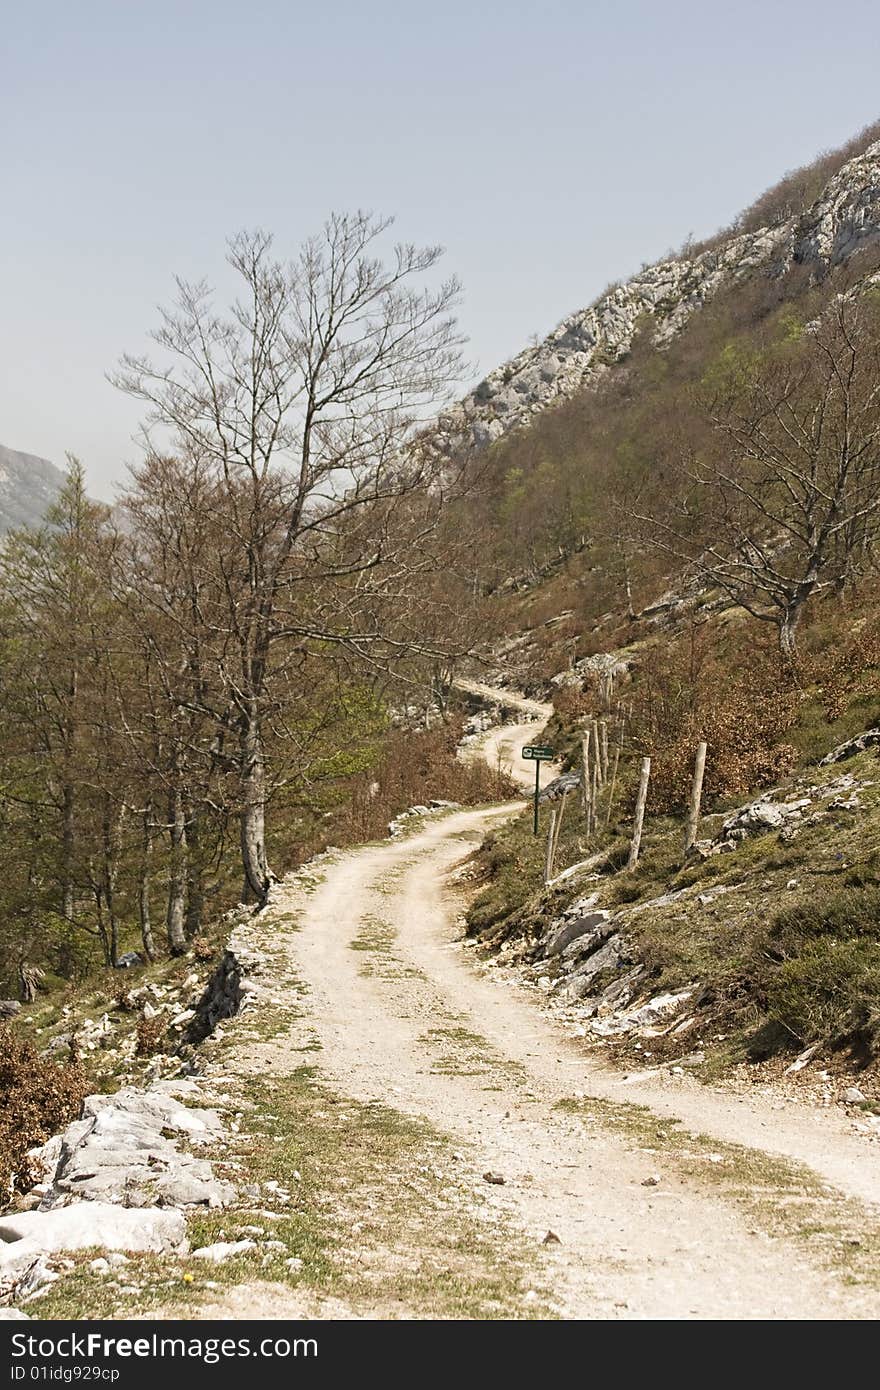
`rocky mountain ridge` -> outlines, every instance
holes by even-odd
[[[0,445],[0,534],[19,527],[37,525],[42,521],[47,510],[57,498],[63,483],[63,474],[56,466],[44,458]]]
[[[817,275],[850,259],[854,253],[880,240],[880,141],[875,141],[839,169],[808,209],[772,225],[724,237],[692,255],[682,254],[645,268],[623,284],[614,285],[590,306],[567,317],[542,341],[491,372],[471,393],[439,418],[437,431],[445,449],[482,448],[530,421],[537,413],[598,381],[627,356],[646,316],[653,320],[651,343],[662,350],[683,328],[693,314],[721,290],[759,271],[777,277],[796,265],[806,265]]]

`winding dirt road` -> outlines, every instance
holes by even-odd
[[[813,1111],[772,1097],[743,1096],[658,1071],[627,1077],[613,1070],[546,1012],[513,973],[480,963],[462,937],[463,902],[454,871],[489,830],[517,812],[522,802],[492,808],[463,810],[427,818],[413,836],[327,856],[318,881],[293,876],[277,887],[262,918],[277,954],[279,978],[290,972],[302,985],[285,1042],[268,1044],[250,1064],[270,1072],[290,1068],[299,1044],[313,1054],[321,1077],[337,1095],[428,1121],[443,1139],[486,1234],[500,1252],[511,1229],[534,1253],[534,1278],[552,1290],[552,1307],[567,1318],[862,1319],[880,1314],[880,1167],[877,1146],[851,1131],[841,1113]],[[533,771],[519,756],[550,711],[534,701],[514,702],[505,692],[505,705],[520,708],[524,721],[492,730],[466,753],[504,767],[528,789]],[[288,1294],[270,1308],[265,1291],[238,1289],[224,1316],[302,1315]],[[850,1255],[865,1245],[869,1264],[855,1268]],[[387,1183],[409,1186],[401,1175],[389,1173]],[[314,1316],[340,1316],[330,1305]],[[399,1256],[387,1250],[389,1272]]]
[[[317,891],[305,895],[292,883],[277,894],[283,920],[294,914],[300,925],[286,940],[286,951],[309,991],[309,1022],[321,1041],[320,1068],[336,1089],[360,1101],[380,1101],[410,1115],[424,1117],[455,1141],[478,1189],[487,1170],[505,1179],[485,1192],[504,1217],[532,1236],[564,1316],[579,1318],[862,1318],[880,1313],[876,1292],[846,1284],[799,1244],[768,1236],[752,1213],[678,1170],[665,1156],[592,1117],[558,1108],[575,1095],[646,1101],[660,1114],[679,1113],[696,1131],[813,1162],[816,1171],[860,1198],[880,1196],[875,1157],[858,1139],[820,1116],[789,1115],[698,1086],[665,1091],[655,1081],[630,1084],[602,1069],[500,972],[477,966],[463,945],[450,873],[487,830],[513,813],[516,803],[495,809],[461,811],[436,820],[408,840],[338,855]],[[764,1174],[751,1178],[758,1200],[800,1201],[798,1193],[773,1194]],[[542,1245],[547,1230],[558,1234],[561,1244]],[[706,1164],[728,1159],[704,1154]]]
[[[459,679],[456,683],[458,688],[490,703],[502,695],[506,707],[520,711],[526,717],[523,722],[505,723],[490,729],[480,738],[473,741],[462,753],[467,760],[482,759],[493,769],[504,773],[531,794],[534,787],[534,763],[525,761],[521,755],[522,747],[535,739],[541,728],[553,714],[553,706],[514,693],[497,691],[481,683]],[[543,762],[539,764],[540,786],[545,787],[558,773],[559,769],[555,763]]]

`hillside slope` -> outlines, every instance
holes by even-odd
[[[848,568],[811,575],[795,653],[785,655],[765,593],[725,586],[700,560],[713,547],[722,579],[727,555],[765,556],[776,580],[794,583],[838,454],[815,423],[841,419],[839,440],[875,460],[880,431],[876,357],[880,336],[880,280],[880,133],[876,127],[853,145],[784,180],[710,243],[646,269],[493,374],[446,421],[459,444],[483,445],[483,499],[476,500],[486,612],[481,680],[513,682],[537,699],[553,696],[554,714],[539,739],[555,748],[571,795],[554,850],[547,842],[552,808],[544,806],[538,839],[526,814],[488,837],[469,869],[481,891],[468,912],[469,932],[491,959],[511,962],[574,1029],[627,1061],[753,1079],[770,1074],[825,1104],[853,1091],[867,1133],[877,1134],[880,970],[876,730],[880,724],[880,533],[872,523]],[[707,746],[697,844],[685,846],[685,820],[697,746]],[[856,507],[844,486],[825,524],[839,530],[847,506],[851,525],[876,511],[877,478]],[[641,857],[627,868],[642,759],[651,759]],[[863,410],[851,393],[839,411],[834,391],[870,359]],[[831,392],[808,367],[813,344],[825,342]],[[847,315],[842,347],[821,336],[837,311]],[[579,793],[584,737],[593,778],[587,806]],[[664,527],[677,541],[664,550]]]
[[[484,446],[525,424],[550,405],[569,398],[602,377],[628,354],[639,326],[648,319],[652,344],[662,348],[678,335],[691,317],[719,292],[758,272],[776,279],[795,266],[807,266],[813,276],[821,276],[880,239],[880,130],[876,126],[852,143],[857,149],[835,170],[807,206],[796,205],[810,195],[810,180],[791,175],[732,226],[702,248],[689,249],[645,268],[623,284],[613,285],[593,304],[568,316],[542,341],[494,370],[439,422],[447,447]],[[801,173],[820,177],[837,161],[831,156]],[[767,224],[751,227],[755,214],[768,216]],[[852,145],[839,153],[842,158],[852,150]]]
[[[0,445],[0,534],[21,526],[32,526],[40,523],[49,507],[56,499],[63,483],[63,473],[46,459]]]

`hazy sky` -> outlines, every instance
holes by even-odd
[[[291,250],[333,210],[366,207],[396,214],[401,237],[446,245],[446,265],[465,281],[462,323],[482,374],[620,278],[694,234],[710,234],[789,168],[842,141],[880,114],[880,7],[875,0],[851,0],[843,7],[813,0],[581,0],[434,1],[166,0],[61,0],[0,5],[0,266],[0,442],[62,462],[66,448],[84,458],[93,492],[108,497],[133,458],[138,409],[103,378],[123,350],[141,351],[157,305],[170,297],[172,275],[215,278],[221,271],[225,236],[257,224],[274,231],[279,251]]]

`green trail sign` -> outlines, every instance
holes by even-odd
[[[535,777],[533,823],[533,833],[536,837],[538,833],[539,811],[538,801],[540,788],[540,762],[554,760],[555,750],[547,745],[527,745],[522,748],[522,756],[524,760],[530,760],[535,762]]]

